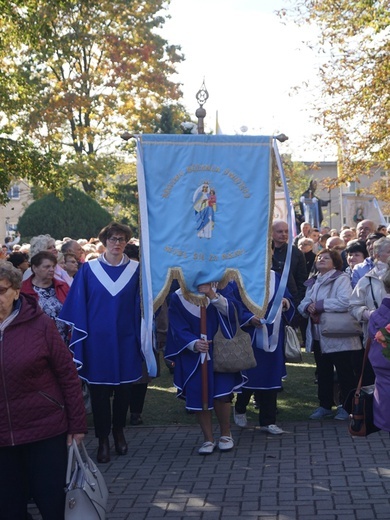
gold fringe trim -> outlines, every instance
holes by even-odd
[[[247,294],[245,289],[245,285],[239,270],[231,268],[226,269],[223,276],[218,282],[218,288],[222,289],[226,287],[230,281],[235,281],[239,291],[241,300],[250,311],[257,316],[263,318],[267,310],[269,298],[269,290],[270,274],[269,261],[271,258],[271,254],[267,254],[268,261],[265,267],[266,273],[264,301],[260,305],[255,303]],[[168,295],[173,280],[177,280],[183,295],[186,300],[191,303],[198,306],[207,306],[207,298],[203,295],[196,294],[189,291],[186,285],[182,269],[178,267],[169,268],[165,283],[163,288],[154,300],[153,307],[154,313],[163,304]]]

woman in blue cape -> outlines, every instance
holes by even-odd
[[[263,324],[261,320],[247,309],[243,303],[241,326],[244,330],[251,334],[253,348],[257,366],[243,372],[248,378],[237,397],[234,410],[234,419],[236,424],[241,427],[247,427],[246,409],[252,395],[254,392],[256,402],[259,408],[259,422],[261,430],[275,435],[282,434],[283,430],[276,425],[277,401],[277,393],[282,389],[282,380],[286,375],[284,351],[284,320],[291,321],[295,312],[292,303],[291,296],[286,289],[276,313],[275,320],[270,324]],[[265,317],[267,319],[275,301],[275,297],[280,283],[280,276],[271,270],[269,293],[270,299]],[[239,299],[237,285],[232,281],[235,297]]]
[[[73,330],[70,345],[75,361],[79,366],[79,376],[90,385],[92,409],[96,436],[99,440],[98,462],[108,462],[110,458],[109,435],[111,431],[111,421],[116,452],[121,455],[127,453],[127,444],[123,433],[130,397],[132,383],[141,378],[143,357],[141,352],[140,331],[141,317],[139,287],[139,265],[137,261],[129,259],[124,253],[124,249],[131,236],[130,227],[112,222],[99,233],[99,238],[106,248],[105,252],[97,259],[84,263],[75,278],[60,315],[60,318],[70,324]],[[112,413],[110,399],[113,392]]]
[[[209,283],[198,286],[198,291],[207,297],[207,339],[201,339],[200,322],[200,307],[189,302],[185,299],[180,289],[171,296],[169,311],[169,325],[165,357],[174,361],[174,383],[178,391],[178,397],[185,399],[187,409],[194,411],[204,436],[204,442],[199,450],[199,454],[204,455],[211,454],[217,446],[213,436],[212,419],[212,411],[214,408],[220,427],[220,437],[218,446],[221,451],[228,451],[234,447],[234,442],[230,430],[230,423],[231,403],[234,392],[238,390],[245,380],[241,373],[217,373],[213,371],[213,345],[212,341],[222,320],[229,331],[233,336],[235,327],[235,314],[234,307],[239,304],[232,299],[232,293],[228,288],[217,293],[214,284]],[[203,410],[202,402],[201,355],[210,357],[208,364],[208,410]]]

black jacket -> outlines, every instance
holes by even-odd
[[[305,295],[306,288],[303,283],[307,280],[306,262],[304,254],[295,246],[292,246],[292,254],[287,287],[293,299],[295,307],[297,307]],[[272,264],[273,271],[282,274],[287,254],[287,249],[288,245],[286,244],[278,248],[275,246]]]

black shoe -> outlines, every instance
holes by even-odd
[[[136,426],[139,425],[143,424],[143,420],[142,419],[141,414],[137,414],[133,413],[130,416],[130,425]]]
[[[103,438],[99,438],[99,443],[97,455],[97,461],[100,463],[106,463],[110,462],[110,452],[109,441],[107,437]]]
[[[117,429],[112,431],[114,439],[115,449],[115,450],[118,455],[123,455],[127,454],[128,450],[128,446],[124,435],[123,429]]]
[[[166,365],[169,370],[170,373],[173,374],[174,374],[174,369],[175,363],[173,361],[169,360],[166,359],[165,362]]]

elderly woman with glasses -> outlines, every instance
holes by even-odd
[[[124,253],[125,246],[131,237],[130,227],[117,223],[111,223],[100,232],[99,237],[106,249],[97,259],[84,263],[75,278],[60,317],[73,327],[70,347],[79,366],[80,377],[89,384],[96,437],[99,441],[97,458],[98,462],[105,463],[110,461],[110,451],[109,436],[112,430],[117,455],[126,455],[128,448],[124,432],[132,385],[142,377],[143,356],[141,352],[140,331],[141,317],[139,287],[139,261],[129,259]],[[113,392],[112,411],[110,399]]]
[[[64,253],[63,256],[64,265],[64,269],[71,278],[73,279],[77,273],[79,268],[79,263],[75,254],[71,253]]]
[[[298,240],[298,248],[301,250],[305,257],[306,267],[306,271],[308,275],[311,272],[314,262],[316,255],[313,251],[314,243],[313,239],[307,238],[306,237]]]
[[[75,439],[78,443],[87,431],[84,405],[80,383],[71,354],[59,335],[54,323],[42,310],[35,298],[20,293],[22,273],[8,262],[0,261],[0,332],[1,336],[0,379],[0,519],[24,520],[26,516],[28,498],[33,498],[44,520],[64,519],[65,497],[64,491],[67,463],[67,446]]]

